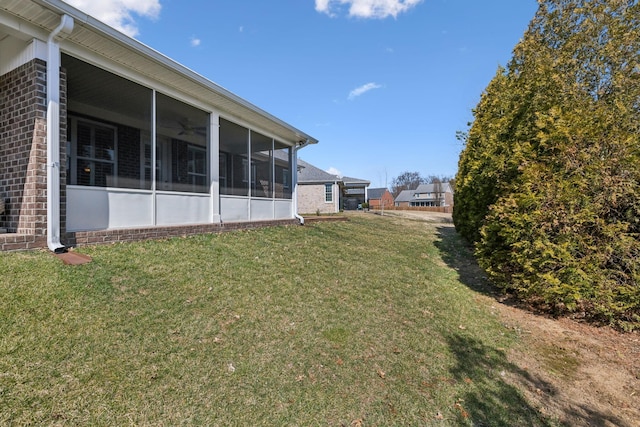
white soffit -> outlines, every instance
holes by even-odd
[[[71,35],[66,40],[84,49],[94,52],[98,55],[161,84],[174,89],[200,102],[213,107],[220,112],[245,121],[259,130],[267,131],[289,143],[301,141],[317,143],[317,140],[189,69],[151,48],[123,34],[103,23],[59,0],[1,0],[0,9],[43,29],[48,33],[59,24],[61,15],[65,13],[73,17],[75,21],[75,27]]]

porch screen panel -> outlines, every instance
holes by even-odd
[[[273,140],[257,132],[251,132],[251,150],[252,182],[251,193],[252,197],[273,198],[273,181],[272,176]]]
[[[291,156],[292,152],[291,148],[278,141],[274,141],[274,197],[281,199],[292,199],[292,176],[291,172],[292,160]]]
[[[209,168],[208,164],[209,152],[208,142],[209,128],[209,114],[206,112],[165,95],[158,93],[156,97],[156,110],[157,114],[156,127],[156,189],[162,191],[170,191],[204,193],[209,191]]]
[[[249,196],[250,173],[249,154],[248,148],[249,144],[249,129],[222,118],[219,119],[219,167],[220,193],[224,195]]]
[[[62,66],[67,72],[67,107],[68,113],[67,128],[67,183],[73,185],[143,189],[151,189],[151,155],[152,93],[150,89],[66,54],[62,54]]]

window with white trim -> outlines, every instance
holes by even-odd
[[[201,187],[207,187],[207,151],[205,148],[193,145],[189,145],[188,148],[188,171],[187,171],[190,183],[196,188]]]
[[[325,202],[329,203],[332,202],[333,202],[333,184],[329,183],[326,183],[325,186]]]
[[[115,127],[83,119],[71,119],[71,152],[69,158],[70,175],[69,180],[72,185],[96,186],[98,187],[115,186],[116,168],[116,156],[117,134]]]

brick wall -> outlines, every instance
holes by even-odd
[[[46,120],[46,62],[35,59],[0,77],[0,157],[3,163],[0,169],[0,196],[6,200],[6,213],[0,217],[0,227],[6,228],[8,232],[19,236],[4,236],[0,243],[3,249],[10,249],[16,246],[37,247],[46,241],[47,217]],[[61,183],[66,181],[66,142],[67,135],[66,116],[66,74],[62,70],[60,99]],[[61,229],[65,230],[66,218],[66,186],[62,185],[60,190],[61,202]]]
[[[382,204],[385,208],[389,207],[394,206],[394,200],[392,194],[388,191],[385,191],[380,199],[370,199],[369,202],[369,207],[373,209],[381,208]]]
[[[311,185],[300,184],[298,187],[298,211],[303,214],[313,214],[319,211],[321,213],[334,213],[338,212],[336,199],[338,196],[333,185],[334,198],[333,202],[325,203],[325,184]]]
[[[295,219],[287,219],[285,220],[272,220],[245,222],[235,222],[215,224],[205,224],[178,226],[131,228],[105,230],[80,232],[76,232],[73,244],[78,246],[89,245],[127,242],[160,239],[165,239],[175,237],[182,237],[192,235],[212,233],[277,226],[282,226],[299,225],[299,221]]]
[[[0,224],[10,232],[31,235],[46,235],[46,63],[40,60],[34,60],[0,77],[0,159],[4,160],[0,173],[0,194],[7,202],[6,211]]]

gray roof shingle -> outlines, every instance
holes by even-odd
[[[369,199],[381,199],[386,190],[388,189],[384,188],[372,188],[367,190],[367,192]]]
[[[337,182],[342,180],[337,175],[331,174],[316,167],[298,158],[298,165],[299,169],[298,176],[298,182],[302,184],[307,183],[322,183]]]

